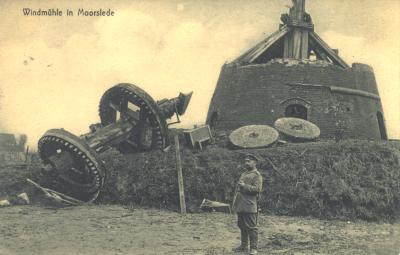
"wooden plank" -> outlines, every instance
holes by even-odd
[[[180,154],[180,150],[179,139],[178,135],[176,135],[174,136],[176,155],[176,167],[178,175],[178,185],[179,191],[180,209],[180,213],[182,214],[186,214],[186,205],[185,201],[184,188],[182,170],[182,166]]]
[[[273,36],[269,37],[269,40],[268,40],[255,51],[247,56],[251,59],[247,62],[251,63],[266,51],[268,50],[268,48],[281,38],[287,34],[289,30],[289,29],[284,28],[286,29],[278,30],[280,31]]]
[[[301,34],[301,30],[297,29],[294,29],[293,32],[293,46],[292,44],[293,50],[293,58],[298,59],[300,59],[301,49],[301,39],[302,41]]]
[[[26,180],[33,185],[42,191],[46,196],[51,198],[59,202],[63,202],[72,205],[82,205],[86,203],[82,201],[71,197],[62,193],[55,191],[51,189],[45,188],[41,186],[37,183],[28,178]]]
[[[294,1],[295,7],[296,17],[297,21],[301,22],[302,20],[303,14],[305,11],[305,0],[296,0]]]
[[[304,30],[302,32],[301,50],[301,59],[309,59],[309,44],[308,35],[308,31]]]
[[[293,0],[293,5],[290,9],[290,10],[289,14],[293,21],[298,22],[302,22],[303,15],[305,11],[305,0]]]
[[[268,37],[263,40],[255,45],[255,46],[248,50],[233,61],[234,62],[244,62],[248,61],[249,57],[248,56],[255,52],[260,47],[266,43],[282,31],[289,31],[289,28],[285,25],[278,30],[276,31]]]
[[[271,37],[270,36],[268,41],[267,41],[261,46],[253,53],[248,56],[251,59],[247,62],[251,63],[253,62],[262,54],[273,44],[288,33],[289,29],[283,29],[278,31],[280,32],[274,35],[276,36]]]
[[[283,58],[289,58],[289,34],[287,34],[284,39],[284,49]]]
[[[311,38],[315,40],[316,46],[319,46],[329,58],[331,58],[334,63],[339,65],[343,67],[344,68],[350,68],[350,66],[342,59],[330,48],[328,44],[323,41],[315,32],[311,32],[308,34],[312,37]]]
[[[293,45],[292,47],[293,43],[293,30],[287,35],[288,39],[288,58],[293,58]]]
[[[313,40],[309,40],[310,45],[314,52],[318,60],[323,60],[329,62],[330,62],[328,58],[327,59],[326,55],[321,49]]]

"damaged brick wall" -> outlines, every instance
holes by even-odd
[[[380,100],[374,74],[372,68],[363,64],[353,64],[352,69],[345,69],[322,62],[318,62],[291,60],[275,60],[267,64],[242,66],[235,64],[227,64],[223,66],[208,112],[207,123],[212,125],[216,130],[232,130],[244,125],[255,124],[265,124],[272,125],[276,119],[284,117],[286,108],[292,104],[303,105],[307,110],[307,119],[321,127],[321,138],[336,139],[348,138],[365,139],[381,139],[386,130],[380,130],[377,116],[378,112],[383,114],[382,106]]]

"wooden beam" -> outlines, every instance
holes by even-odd
[[[183,179],[182,170],[182,166],[180,154],[180,150],[179,139],[178,135],[175,135],[174,138],[175,143],[176,159],[176,167],[178,175],[178,187],[179,191],[180,209],[180,213],[182,214],[186,214],[186,207],[184,191]]]
[[[293,54],[292,58],[299,59],[301,58],[301,48],[302,34],[300,29],[294,29],[293,32],[293,42],[292,46],[293,50]]]
[[[341,66],[344,68],[350,68],[350,66],[343,60],[330,48],[328,44],[323,41],[315,32],[310,32],[309,34],[311,38],[315,41],[316,45],[315,49],[316,48],[319,48],[318,47],[323,50],[326,55],[336,64]]]
[[[278,31],[278,32],[267,38],[264,43],[259,46],[255,51],[248,55],[243,59],[246,61],[250,63],[251,63],[255,60],[262,54],[266,51],[267,51],[270,46],[287,34],[290,30],[288,27],[283,27],[283,28]]]
[[[304,6],[305,8],[305,0],[295,0],[296,10],[296,15],[297,21],[301,22],[303,18],[303,15],[305,11]]]
[[[309,59],[309,47],[308,32],[307,30],[303,30],[302,32],[301,45],[301,59]]]
[[[260,53],[262,53],[275,42],[281,38],[283,36],[291,30],[287,26],[283,26],[278,30],[265,39],[260,42],[250,49],[248,50],[233,61],[234,62],[251,62],[252,57],[253,55],[258,53],[261,47],[264,50]]]
[[[290,34],[287,34],[284,39],[284,49],[283,58],[289,58],[289,44]]]
[[[309,43],[315,54],[318,60],[323,60],[325,61],[330,62],[326,55],[318,45],[313,40],[309,40]]]
[[[287,58],[293,58],[293,30],[289,32],[285,37],[285,41],[287,40],[288,47],[287,50]]]

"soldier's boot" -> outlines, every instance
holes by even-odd
[[[232,249],[233,252],[248,252],[249,250],[248,245],[245,245],[241,244],[241,245],[237,247]]]
[[[233,249],[232,250],[232,251],[237,252],[246,252],[248,251],[249,241],[249,236],[246,230],[242,229],[241,230],[241,245]]]
[[[258,253],[257,249],[250,249],[250,251],[249,255],[257,255]]]
[[[253,229],[249,231],[248,236],[249,234],[250,244],[250,255],[254,255],[257,254],[258,244],[258,231],[257,229]]]

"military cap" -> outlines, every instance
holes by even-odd
[[[248,158],[255,161],[259,161],[259,158],[253,154],[247,153],[244,155],[244,158]]]

